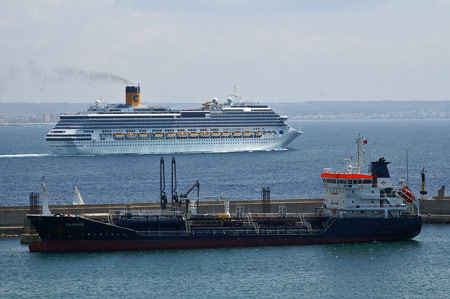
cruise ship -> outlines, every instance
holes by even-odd
[[[277,150],[285,149],[287,145],[302,133],[286,123],[288,117],[279,115],[266,105],[255,104],[244,101],[240,96],[235,93],[224,103],[220,103],[216,98],[209,102],[204,103],[200,109],[176,109],[165,107],[140,105],[140,86],[126,86],[126,104],[112,104],[104,105],[98,100],[86,111],[73,114],[61,114],[58,122],[47,135],[46,139],[52,152],[59,155],[135,154],[207,152],[223,152]]]

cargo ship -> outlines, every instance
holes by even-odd
[[[161,160],[161,186],[160,191],[161,211],[137,211],[129,209],[111,211],[103,215],[90,216],[76,215],[52,215],[44,198],[44,215],[27,215],[42,240],[29,243],[30,252],[64,252],[173,249],[266,246],[376,242],[410,240],[420,233],[422,224],[418,202],[407,185],[395,187],[392,183],[384,157],[371,163],[370,174],[360,174],[360,157],[354,168],[349,160],[345,172],[333,172],[329,169],[324,169],[321,176],[325,194],[323,206],[313,214],[289,213],[284,209],[280,209],[278,213],[245,213],[240,209],[236,209],[236,213],[230,213],[229,200],[222,196],[223,206],[223,214],[198,214],[198,196],[194,198],[188,195],[195,187],[199,188],[198,182],[185,194],[178,195],[174,188],[172,173],[172,207],[168,210],[165,189],[163,160]],[[357,138],[358,153],[362,153],[363,139]]]
[[[73,114],[61,114],[58,122],[49,132],[46,136],[46,140],[52,153],[60,155],[138,154],[208,152],[258,151],[265,150],[282,150],[297,137],[302,133],[286,123],[288,117],[279,115],[266,105],[251,103],[245,100],[235,92],[223,103],[219,103],[217,97],[203,104],[201,108],[181,110],[167,107],[151,106],[144,106],[140,104],[140,86],[126,86],[126,104],[103,104],[98,100],[86,111]]]

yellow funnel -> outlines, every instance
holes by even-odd
[[[132,105],[136,107],[139,106],[140,102],[140,89],[139,85],[137,86],[126,86],[126,104],[128,105]]]

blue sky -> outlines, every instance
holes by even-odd
[[[143,102],[198,102],[215,97],[224,100],[236,85],[242,95],[249,100],[286,102],[336,100],[450,100],[450,25],[450,1],[438,0],[323,1],[211,0],[173,1],[107,0],[86,1],[58,0],[16,1],[4,0],[0,2],[0,101],[57,102],[89,102],[99,99],[108,102],[122,102],[124,98],[124,86],[131,82],[141,84]]]

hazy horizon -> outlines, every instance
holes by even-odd
[[[190,1],[136,0],[61,1],[57,0],[25,1],[0,1],[0,58],[0,102],[60,102],[81,103],[92,102],[97,99],[111,103],[123,103],[125,85],[140,83],[143,102],[194,102],[208,100],[214,97],[225,100],[237,85],[238,93],[250,101],[271,102],[345,101],[371,101],[450,100],[450,85],[446,82],[450,75],[450,1],[422,0],[336,1],[281,0],[276,2],[265,0],[194,0]]]

